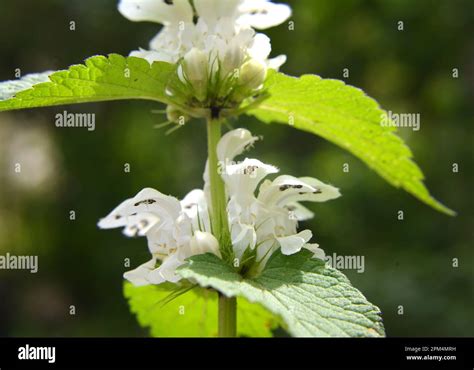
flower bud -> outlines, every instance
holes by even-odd
[[[254,59],[251,59],[242,66],[240,70],[239,81],[239,85],[246,89],[250,90],[254,90],[260,87],[265,81],[267,68],[264,64]]]
[[[192,48],[184,57],[183,64],[183,73],[185,78],[192,86],[195,90],[198,99],[202,101],[205,97],[208,80],[209,68],[209,64],[208,55],[202,51],[196,48]]]
[[[190,245],[191,255],[196,255],[208,253],[212,253],[221,258],[221,255],[219,249],[219,244],[216,238],[211,234],[207,232],[196,231],[190,241]]]
[[[223,58],[220,71],[222,79],[226,78],[230,73],[238,75],[240,73],[239,69],[242,64],[244,57],[242,49],[240,45],[236,45],[228,48]]]

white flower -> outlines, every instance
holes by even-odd
[[[314,244],[308,243],[312,236],[311,231],[307,230],[297,232],[298,221],[307,220],[313,216],[311,212],[299,203],[303,201],[322,202],[340,197],[339,190],[316,179],[307,177],[303,178],[297,178],[290,176],[279,176],[274,181],[267,180],[261,181],[267,176],[278,171],[275,167],[263,163],[254,159],[246,159],[242,162],[226,166],[224,170],[221,169],[229,198],[228,205],[229,222],[231,230],[232,243],[237,258],[241,259],[247,250],[256,250],[256,262],[260,264],[260,270],[274,251],[280,248],[283,254],[290,255],[298,252],[303,248],[309,249],[319,258],[324,258],[324,253]],[[233,163],[235,156],[240,154],[257,140],[247,130],[239,129],[227,133],[221,140],[218,146],[218,156],[221,163]],[[206,182],[209,174],[205,174]]]
[[[233,18],[239,25],[246,26],[250,26],[257,29],[267,29],[278,25],[286,21],[291,15],[291,10],[287,5],[281,4],[274,4],[268,0],[194,0],[194,6],[199,17],[203,18],[207,23],[211,24],[221,18]],[[192,23],[194,14],[192,6],[189,0],[121,0],[118,7],[120,12],[127,18],[133,21],[147,21],[159,23],[168,26],[176,24],[180,22],[187,23]]]
[[[159,284],[166,281],[176,282],[180,279],[175,273],[176,268],[183,264],[187,258],[197,254],[208,253],[213,253],[220,256],[217,246],[217,241],[213,235],[200,229],[209,230],[209,220],[203,190],[195,190],[190,193],[180,202],[175,198],[165,195],[153,189],[144,189],[134,197],[123,202],[106,217],[99,222],[98,226],[104,229],[124,227],[124,234],[130,237],[135,236],[146,236],[152,259],[135,270],[125,273],[124,277],[136,285]]]
[[[150,41],[149,50],[140,49],[131,53],[131,55],[147,59],[151,63],[155,61],[163,61],[171,63],[184,63],[179,72],[181,80],[188,83],[201,93],[203,81],[214,82],[215,88],[214,95],[222,95],[229,94],[229,84],[243,72],[243,81],[249,81],[246,91],[261,87],[267,68],[278,69],[287,59],[283,55],[269,60],[271,45],[270,39],[265,35],[256,33],[254,29],[264,29],[278,25],[286,21],[291,15],[291,9],[286,5],[272,3],[266,0],[193,0],[194,10],[190,0],[120,0],[119,10],[124,16],[133,21],[149,21],[163,24],[163,29]],[[207,66],[202,61],[206,60]],[[196,79],[197,74],[200,78]]]
[[[243,264],[247,259],[257,273],[262,270],[271,254],[280,248],[284,255],[294,254],[305,248],[313,252],[315,258],[324,258],[324,252],[315,244],[309,242],[313,235],[310,230],[297,231],[298,221],[305,221],[313,216],[312,212],[299,203],[304,201],[322,202],[340,197],[339,190],[314,178],[300,178],[284,175],[271,180],[264,180],[268,176],[278,172],[277,168],[255,159],[246,159],[241,162],[234,162],[235,158],[253,145],[258,139],[247,130],[238,129],[229,132],[222,137],[217,148],[217,153],[220,164],[219,170],[226,186],[228,218],[233,249],[236,258]],[[218,242],[211,232],[211,225],[208,206],[210,201],[209,168],[207,164],[204,176],[204,190],[197,189],[192,191],[181,201],[152,189],[144,189],[134,197],[123,202],[106,217],[99,222],[98,226],[105,229],[123,227],[125,236],[143,236],[147,238],[151,259],[133,271],[125,273],[124,277],[136,285],[159,284],[166,281],[177,282],[180,278],[176,273],[176,268],[184,264],[186,259],[197,254],[213,253],[221,258]]]

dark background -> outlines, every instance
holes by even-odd
[[[394,189],[354,157],[322,139],[280,125],[267,126],[245,117],[238,124],[265,138],[249,155],[280,167],[282,172],[298,176],[314,176],[340,187],[344,197],[326,204],[307,205],[317,214],[315,219],[303,226],[313,229],[315,239],[328,254],[365,255],[365,272],[345,271],[352,283],[381,308],[388,336],[473,336],[473,208],[472,185],[473,149],[472,114],[474,75],[474,2],[469,0],[385,0],[371,1],[293,0],[295,30],[290,32],[285,24],[266,33],[271,36],[275,55],[287,53],[288,62],[281,71],[294,75],[309,73],[342,80],[344,67],[351,71],[347,83],[361,88],[392,112],[421,113],[421,130],[400,129],[427,178],[426,184],[435,196],[460,214],[454,218],[436,212],[404,192]],[[206,151],[204,122],[194,121],[169,137],[152,126],[165,118],[150,111],[161,107],[151,102],[127,101],[67,107],[68,112],[96,113],[96,130],[55,128],[54,115],[66,109],[61,107],[0,114],[0,254],[39,255],[40,271],[35,276],[26,271],[0,271],[0,336],[146,336],[130,313],[121,292],[125,258],[130,258],[134,267],[148,259],[145,239],[126,240],[119,231],[99,231],[95,223],[121,201],[147,186],[181,197],[195,187],[201,187]],[[65,68],[95,54],[119,53],[125,55],[139,46],[145,47],[160,27],[151,23],[130,23],[117,12],[116,1],[0,0],[0,80],[15,79],[15,69],[20,68],[23,74]],[[22,174],[14,173],[14,163],[22,162]],[[397,220],[397,211],[404,210],[404,221]],[[69,220],[70,209],[76,211],[76,221]],[[124,173],[124,163],[131,164],[131,173]],[[69,315],[70,305],[75,305],[77,315]],[[342,171],[344,163],[351,165],[349,174]],[[69,31],[70,21],[76,22],[76,31]],[[459,69],[459,78],[452,78],[453,68]],[[452,173],[453,162],[459,165],[459,172]],[[404,31],[397,30],[399,20],[404,22]],[[453,258],[459,259],[459,267],[453,267]],[[403,306],[404,314],[398,315],[399,306]]]

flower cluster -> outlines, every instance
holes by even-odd
[[[234,159],[259,140],[246,129],[238,129],[229,132],[222,137],[217,148],[217,153],[220,163],[220,173],[224,181],[227,197],[228,218],[236,267],[241,271],[256,273],[262,270],[271,254],[279,249],[286,255],[297,253],[303,248],[309,249],[318,258],[324,258],[324,252],[315,244],[309,242],[312,237],[311,230],[297,231],[298,221],[310,219],[313,213],[299,203],[304,201],[322,202],[340,197],[339,190],[314,178],[300,178],[284,175],[271,180],[265,179],[268,175],[277,173],[279,169],[255,159],[248,158],[238,163]],[[133,271],[125,273],[125,278],[137,285],[158,284],[165,281],[176,282],[180,279],[175,272],[176,268],[184,263],[187,258],[198,254],[213,253],[220,257],[218,242],[211,232],[209,207],[210,201],[209,170],[206,165],[204,190],[198,189],[192,191],[181,201],[152,189],[144,189],[133,198],[125,201],[98,223],[100,228],[109,228],[124,227],[124,234],[128,236],[146,236],[152,259]]]
[[[127,18],[134,21],[149,21],[163,24],[163,29],[150,41],[149,50],[139,49],[130,55],[147,59],[150,63],[157,61],[163,61],[179,65],[178,73],[183,89],[175,87],[167,90],[172,96],[185,95],[188,107],[216,107],[224,109],[230,109],[237,106],[243,101],[261,88],[269,68],[277,70],[286,60],[284,54],[270,60],[271,46],[270,40],[266,35],[256,32],[255,29],[265,29],[284,23],[291,15],[291,10],[287,5],[274,4],[266,0],[120,0],[119,10]],[[191,108],[186,114],[197,115]],[[171,111],[177,111],[174,106]]]

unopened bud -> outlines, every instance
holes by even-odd
[[[196,231],[190,241],[190,247],[192,255],[197,255],[201,254],[212,253],[221,258],[221,255],[219,249],[219,244],[216,238],[211,234],[207,232]]]
[[[239,68],[241,66],[244,56],[240,45],[236,45],[233,47],[229,47],[224,56],[221,66],[221,78],[226,78],[229,74],[233,74],[237,75],[240,73]]]
[[[240,70],[239,80],[239,84],[243,87],[249,90],[254,90],[260,87],[265,81],[267,68],[264,64],[254,59],[251,59],[242,66]]]
[[[192,48],[184,57],[183,64],[183,72],[186,79],[194,88],[196,92],[198,99],[201,100],[205,97],[205,93],[208,81],[209,68],[209,64],[208,55],[202,51],[196,48]]]

